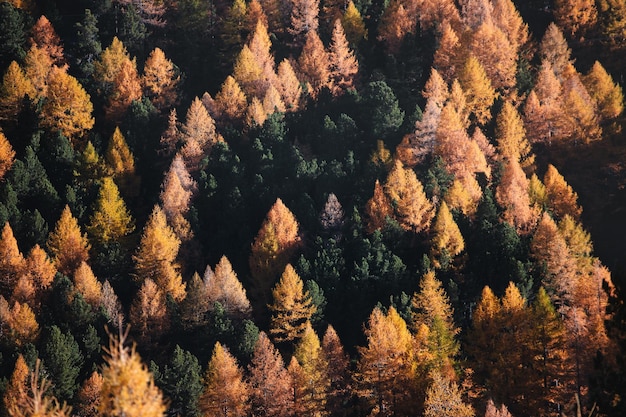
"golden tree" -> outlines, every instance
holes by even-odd
[[[86,234],[82,234],[77,220],[72,214],[70,208],[66,205],[61,214],[61,216],[57,222],[53,231],[51,231],[48,237],[47,246],[54,261],[56,268],[62,273],[69,276],[81,263],[88,260],[90,247]]]
[[[334,25],[329,53],[331,86],[334,95],[340,95],[346,90],[354,87],[355,78],[358,73],[358,62],[353,51],[350,48],[342,24],[338,18]]]
[[[390,52],[394,54],[398,53],[406,35],[415,31],[417,21],[406,8],[404,3],[398,0],[394,0],[386,7],[380,20],[378,31],[378,40],[383,41]]]
[[[151,215],[144,228],[138,251],[133,257],[135,264],[135,277],[138,282],[142,282],[147,279],[151,279],[164,293],[169,294],[178,302],[185,298],[185,286],[179,271],[179,265],[175,262],[181,242],[167,223],[165,212],[156,204]]]
[[[259,127],[263,125],[267,119],[267,114],[265,110],[261,101],[257,97],[253,97],[246,111],[246,127]]]
[[[17,62],[12,61],[4,74],[2,84],[0,88],[0,117],[4,120],[10,120],[14,119],[23,107],[25,97],[33,100],[36,96],[36,91],[32,83],[25,74],[23,70]]]
[[[304,286],[302,281],[292,266],[288,264],[279,281],[272,291],[273,298],[274,302],[269,307],[272,312],[272,316],[270,326],[270,332],[277,342],[291,341],[302,337],[308,323],[312,316],[316,311],[308,292],[304,290]]]
[[[496,93],[488,76],[484,68],[478,59],[474,56],[470,55],[460,72],[459,77],[459,81],[463,90],[466,94],[466,102],[468,109],[478,124],[486,124],[491,118],[491,114],[490,109],[493,102],[496,97]]]
[[[577,201],[578,197],[577,193],[573,191],[572,187],[566,182],[564,178],[552,164],[549,164],[543,179],[543,183],[545,186],[547,197],[546,201],[553,214],[557,219],[561,219],[566,215],[570,216],[575,220],[579,220],[583,208],[579,206]]]
[[[277,77],[278,82],[276,87],[279,91],[283,102],[285,106],[286,111],[293,112],[298,110],[302,93],[302,88],[293,68],[288,60],[284,59],[278,66]]]
[[[267,28],[263,23],[259,21],[256,24],[250,36],[250,39],[248,43],[249,48],[255,59],[255,61],[261,70],[262,79],[257,92],[259,97],[265,94],[268,88],[276,83],[275,61],[273,56],[270,51],[272,45],[270,39]]]
[[[108,243],[117,240],[133,231],[134,227],[133,220],[124,202],[119,193],[119,191],[113,180],[109,177],[105,177],[102,181],[98,197],[95,204],[94,210],[87,228],[89,233],[97,240],[104,243]]]
[[[241,120],[245,112],[247,104],[246,96],[235,79],[232,76],[228,76],[222,86],[215,98],[216,113],[223,118],[230,121],[237,121]]]
[[[76,406],[78,416],[83,417],[98,417],[98,410],[100,403],[100,392],[102,388],[103,380],[102,375],[97,371],[93,371],[91,375],[84,381],[76,396],[77,401]]]
[[[169,330],[170,324],[165,294],[152,279],[146,278],[142,283],[141,287],[134,300],[131,306],[130,313],[130,319],[133,329],[137,334],[141,345],[147,347],[153,347],[157,344],[159,339]]]
[[[84,133],[92,128],[95,122],[92,116],[93,108],[89,95],[80,84],[77,79],[68,74],[63,70],[57,67],[53,67],[50,72],[48,80],[48,87],[47,98],[43,105],[40,117],[40,122],[42,126],[56,132],[58,132],[71,139],[79,139]]]
[[[599,113],[603,119],[613,119],[617,117],[623,112],[624,104],[624,98],[621,86],[613,81],[611,75],[607,73],[603,66],[596,60],[588,74],[582,80],[588,92],[597,103]]]
[[[128,53],[126,48],[120,40],[116,37],[114,37],[111,43],[102,53],[99,60],[94,63],[94,77],[98,82],[102,83],[106,91],[102,92],[108,95],[117,75],[121,68],[123,61],[130,60],[130,56]]]
[[[507,159],[517,159],[522,168],[530,168],[534,163],[535,158],[530,144],[527,140],[523,122],[518,112],[510,101],[505,101],[496,120],[496,139],[500,156]]]
[[[528,26],[523,19],[512,0],[493,0],[493,9],[491,15],[495,25],[506,35],[512,47],[517,54],[522,47],[526,45],[530,37]]]
[[[447,19],[442,23],[440,39],[438,47],[434,54],[433,67],[438,70],[447,82],[451,82],[455,78],[459,76],[462,70],[464,53],[461,47],[459,36]]]
[[[475,413],[471,406],[463,402],[461,393],[456,383],[446,378],[437,372],[434,372],[431,376],[432,381],[426,393],[426,399],[424,407],[424,417],[439,417],[443,416],[468,417],[474,417]]]
[[[483,22],[473,35],[471,46],[471,52],[482,65],[493,87],[497,90],[507,94],[514,88],[516,83],[517,61],[517,52],[511,44],[505,34],[492,22]]]
[[[249,402],[250,388],[243,378],[243,373],[236,360],[218,341],[215,345],[212,356],[207,369],[205,377],[205,390],[201,395],[199,401],[199,407],[204,416],[211,417],[242,417],[246,416],[249,408]]]
[[[130,417],[159,417],[164,416],[167,408],[165,401],[161,392],[154,382],[154,377],[142,362],[140,355],[136,352],[135,347],[124,346],[128,335],[128,330],[117,337],[110,335],[109,346],[105,350],[104,364],[102,368],[102,384],[100,392],[100,403],[98,407],[98,416],[105,417],[125,416]]]
[[[263,78],[263,69],[250,49],[248,45],[244,45],[235,62],[232,76],[237,82],[247,96],[262,96],[262,92],[264,83]]]
[[[301,80],[309,84],[310,94],[315,98],[322,88],[329,86],[331,73],[329,56],[325,49],[323,44],[316,31],[309,31],[306,36],[306,40],[301,53],[298,59],[298,69],[301,76]]]
[[[388,217],[392,219],[393,213],[393,208],[390,202],[378,180],[376,180],[373,196],[366,203],[365,209],[367,228],[368,233],[372,233],[376,230],[380,230],[386,223]]]
[[[0,328],[7,338],[9,342],[20,348],[29,343],[33,343],[38,339],[40,328],[34,312],[28,304],[22,304],[16,301],[11,308],[4,297],[0,295]]]
[[[217,138],[214,121],[211,117],[200,99],[196,97],[190,106],[186,114],[186,118],[181,130],[181,138],[183,145],[180,151],[186,166],[191,172],[199,169],[202,158],[209,152],[213,144],[217,142]]]
[[[571,51],[568,46],[567,42],[562,32],[557,25],[553,22],[547,28],[541,41],[539,50],[541,59],[549,63],[557,76],[561,76],[564,70],[573,62],[571,59]]]
[[[277,89],[272,85],[270,85],[263,99],[263,107],[266,114],[270,115],[277,112],[280,113],[284,113],[286,110],[286,108]]]
[[[328,363],[321,346],[319,338],[313,329],[309,321],[307,321],[300,341],[296,344],[294,355],[301,367],[302,374],[306,382],[303,387],[302,396],[300,402],[301,415],[308,416],[322,416],[327,414],[325,409],[326,405],[328,392],[330,388],[330,381],[328,373]]]
[[[584,86],[580,77],[573,66],[569,66],[567,70],[567,77],[563,84],[563,94],[562,99],[564,112],[562,116],[563,128],[562,134],[565,138],[573,140],[575,144],[579,142],[588,143],[593,141],[602,139],[602,130],[595,100],[589,94],[587,90]]]
[[[246,292],[233,269],[231,264],[226,256],[222,256],[219,262],[216,266],[213,274],[206,276],[205,284],[207,293],[206,297],[211,307],[216,301],[221,304],[227,314],[244,317],[249,315],[251,310],[250,302],[247,300]]]
[[[345,35],[351,46],[356,46],[362,40],[367,38],[367,30],[361,14],[354,4],[352,0],[349,1],[341,19],[341,23],[345,32]]]
[[[559,26],[567,31],[569,36],[575,36],[578,38],[583,38],[587,31],[593,28],[597,22],[598,12],[596,6],[596,2],[592,0],[556,0],[554,6],[554,16],[556,21]]]
[[[113,79],[112,90],[108,97],[108,103],[105,107],[105,114],[108,119],[119,122],[130,106],[132,102],[140,99],[142,95],[141,81],[137,69],[135,59],[131,60],[127,58],[121,62],[120,67]]]
[[[3,401],[6,410],[17,410],[26,404],[29,392],[29,388],[28,384],[30,371],[22,354],[19,354],[15,363],[14,369],[5,389]]]
[[[319,0],[291,0],[291,24],[287,31],[295,38],[296,42],[301,45],[311,32],[317,33],[319,23],[318,19],[319,7]]]
[[[123,193],[128,196],[136,196],[139,191],[139,178],[135,173],[135,164],[134,157],[126,141],[119,128],[117,126],[109,141],[105,154],[105,159],[110,173],[113,177]]]
[[[178,74],[174,65],[165,55],[161,49],[157,47],[149,55],[145,63],[141,82],[144,93],[151,101],[156,108],[162,111],[175,105],[178,101],[178,93],[177,89],[180,81],[180,75]]]
[[[442,267],[441,260],[448,258],[452,258],[461,253],[464,249],[464,241],[460,231],[450,212],[445,201],[443,201],[440,206],[435,217],[434,223],[431,229],[432,236],[431,243],[431,257],[436,268]]]
[[[0,129],[0,180],[2,180],[6,174],[11,168],[13,164],[15,157],[15,152],[12,147],[10,143],[2,131]]]
[[[95,276],[90,266],[84,261],[74,270],[74,286],[76,291],[82,295],[83,299],[95,309],[99,308],[102,303],[102,285]]]
[[[60,38],[55,31],[52,25],[46,16],[42,15],[33,26],[31,29],[31,34],[32,36],[30,40],[32,45],[35,45],[45,51],[46,54],[51,58],[51,62],[58,66],[63,66],[65,62],[63,49]]]
[[[14,236],[11,226],[6,222],[2,230],[0,237],[0,295],[4,294],[8,297],[12,292],[15,285],[20,275],[23,273],[26,266],[26,262],[18,247],[17,241]]]
[[[42,49],[33,44],[28,51],[24,60],[24,70],[27,77],[30,81],[35,89],[37,99],[47,98],[48,77],[53,66],[51,57]]]
[[[503,217],[505,221],[512,225],[521,234],[529,234],[537,221],[538,215],[537,208],[531,205],[529,193],[529,182],[517,159],[512,159],[505,162],[504,169],[501,180],[496,189],[496,200],[500,206],[504,209]]]
[[[161,205],[170,225],[178,238],[182,241],[189,240],[193,235],[189,221],[184,217],[190,208],[190,203],[193,193],[192,189],[186,189],[181,182],[181,178],[177,172],[177,165],[172,163],[165,177],[161,186],[161,193],[160,195]],[[186,171],[181,175],[188,176]],[[182,167],[184,167],[184,163],[181,161]]]

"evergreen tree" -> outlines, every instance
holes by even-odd
[[[77,379],[80,373],[84,360],[78,344],[70,332],[63,333],[57,326],[52,326],[50,330],[44,346],[43,357],[43,362],[53,384],[53,392],[57,398],[64,399],[71,399],[78,388],[78,383]]]

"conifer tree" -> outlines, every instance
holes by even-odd
[[[100,392],[100,403],[98,409],[98,416],[109,417],[125,415],[131,417],[160,417],[164,415],[167,408],[162,393],[155,384],[153,376],[142,362],[141,358],[134,347],[130,348],[125,345],[128,331],[120,334],[119,339],[111,334],[108,348],[104,349],[106,353],[102,370],[103,383]]]
[[[187,297],[182,301],[180,306],[182,323],[185,329],[195,329],[203,326],[207,324],[207,313],[210,309],[208,298],[208,291],[206,281],[212,276],[213,272],[208,265],[203,278],[196,272],[187,283]]]
[[[123,200],[119,194],[119,191],[113,180],[109,177],[105,177],[102,181],[98,197],[95,204],[94,210],[87,228],[89,233],[98,241],[102,243],[107,243],[118,240],[130,233],[134,230],[133,220]]]
[[[135,164],[134,157],[126,141],[119,128],[117,126],[109,141],[105,154],[105,159],[110,173],[123,193],[128,196],[136,196],[139,191],[139,178],[135,173]]]
[[[98,410],[101,399],[100,398],[100,391],[102,387],[103,381],[102,375],[97,371],[93,371],[91,375],[84,381],[81,388],[78,392],[76,396],[77,401],[76,406],[76,412],[81,417],[98,417]]]
[[[24,271],[26,267],[26,261],[19,249],[11,227],[7,221],[2,230],[0,237],[0,294],[4,295],[8,297],[11,293],[19,277]]]
[[[266,114],[270,115],[276,112],[281,113],[285,113],[286,109],[284,104],[277,89],[271,84],[267,90],[265,95],[263,99],[263,107]]]
[[[310,33],[317,33],[319,23],[318,19],[319,7],[319,0],[291,0],[291,9],[290,26],[287,30],[294,38],[296,44],[303,44],[308,38]]]
[[[2,131],[0,129],[0,180],[3,179],[6,174],[11,168],[15,159],[15,152],[12,147],[10,143]]]
[[[92,308],[96,309],[102,304],[102,285],[95,276],[90,266],[83,260],[82,263],[73,271],[74,279],[74,285],[75,289]]]
[[[612,119],[617,117],[623,112],[624,104],[624,99],[621,86],[613,81],[612,77],[608,74],[602,65],[596,60],[588,74],[582,80],[587,90],[596,102],[598,106],[599,113],[603,119]]]
[[[460,71],[459,77],[459,81],[463,90],[466,94],[466,103],[469,111],[476,123],[483,125],[491,119],[491,114],[490,109],[496,96],[495,92],[485,70],[478,59],[471,54]]]
[[[287,112],[293,112],[298,110],[300,103],[300,99],[302,92],[302,88],[300,83],[293,68],[288,60],[284,59],[278,66],[277,75],[278,84],[276,87],[280,93]]]
[[[463,66],[463,55],[459,37],[457,33],[451,25],[448,19],[442,23],[439,45],[434,55],[433,64],[433,68],[437,69],[446,81],[450,82],[455,78],[459,77]]]
[[[48,86],[47,99],[43,105],[40,120],[41,125],[54,131],[62,134],[66,137],[72,139],[79,139],[84,133],[92,128],[95,122],[92,116],[93,108],[90,97],[76,79],[58,67],[52,67],[48,80]]]
[[[72,214],[70,208],[66,205],[61,214],[60,218],[56,224],[54,229],[48,237],[47,246],[54,261],[56,268],[62,273],[69,276],[81,263],[88,260],[90,247],[86,234],[82,234],[77,220]]]
[[[301,367],[302,373],[306,381],[303,392],[300,404],[301,408],[301,415],[308,416],[313,416],[326,415],[326,409],[327,397],[330,386],[330,380],[328,374],[328,363],[321,346],[319,338],[313,329],[309,321],[307,321],[301,338],[295,348],[294,356],[297,360]]]
[[[339,19],[337,19],[334,25],[330,47],[329,55],[331,76],[331,84],[334,95],[340,95],[346,90],[354,87],[354,80],[358,72],[358,63],[353,51],[349,47],[348,41],[344,32],[343,27]]]
[[[387,178],[384,188],[386,194],[391,202],[394,212],[395,217],[403,228],[417,233],[428,229],[431,221],[434,216],[434,209],[431,203],[425,195],[422,184],[417,178],[415,172],[409,168],[404,168],[399,160],[396,160]]]
[[[261,22],[257,22],[252,33],[248,45],[252,54],[255,58],[255,61],[261,70],[262,80],[259,91],[258,92],[259,96],[264,95],[269,87],[276,84],[275,60],[270,50],[272,45],[270,39],[266,26]]]
[[[25,405],[27,401],[29,390],[29,375],[30,371],[26,362],[22,354],[19,354],[15,363],[14,369],[6,386],[3,399],[5,410],[10,413]]]
[[[537,220],[538,214],[536,208],[532,207],[529,195],[529,182],[520,165],[516,158],[506,162],[500,183],[496,189],[496,200],[500,206],[504,209],[503,217],[505,221],[512,225],[521,234],[526,234],[530,232]]]
[[[561,30],[559,28],[555,23],[551,23],[546,30],[540,44],[540,56],[542,60],[548,62],[557,76],[561,76],[564,70],[573,62],[571,59],[571,52]]]
[[[228,76],[222,86],[215,98],[216,113],[220,115],[218,116],[230,121],[237,121],[241,120],[246,109],[247,103],[246,96],[235,79],[231,76]]]
[[[251,0],[248,4],[246,8],[245,24],[245,28],[248,33],[253,33],[256,27],[259,22],[265,27],[267,32],[268,24],[268,19],[261,4],[260,0]]]
[[[291,377],[284,365],[283,359],[266,334],[261,332],[255,346],[251,362],[248,366],[251,408],[254,415],[261,415],[269,417],[285,417],[290,415],[292,394],[291,389]]]
[[[193,101],[187,112],[185,122],[181,129],[181,137],[183,145],[180,151],[186,166],[191,171],[195,171],[199,169],[202,158],[209,152],[213,144],[217,142],[217,138],[214,122],[200,99],[196,97]]]
[[[35,23],[31,29],[31,35],[30,43],[40,48],[42,48],[51,59],[54,64],[58,66],[63,66],[65,62],[63,47],[60,39],[49,20],[48,20],[44,14]]]
[[[304,290],[304,286],[302,281],[292,266],[288,264],[279,281],[272,291],[273,298],[274,302],[269,307],[272,312],[272,316],[270,326],[270,332],[277,342],[291,341],[301,337],[306,328],[307,324],[317,309],[313,304],[309,292]]]
[[[180,76],[171,60],[167,59],[163,51],[157,47],[151,52],[146,61],[144,66],[143,75],[141,79],[144,95],[149,98],[154,106],[161,111],[171,107],[177,103],[178,99],[178,85],[180,81]]]
[[[208,417],[220,417],[224,416],[241,417],[246,416],[249,408],[248,402],[250,393],[249,387],[243,378],[243,373],[237,363],[236,359],[231,355],[227,349],[218,342],[215,345],[211,359],[209,363],[205,378],[205,389],[200,397],[199,404],[201,412]]]
[[[402,2],[396,0],[390,2],[388,6],[386,7],[380,20],[377,39],[384,42],[388,50],[393,54],[397,54],[406,35],[415,31],[416,21]]]
[[[567,70],[569,75],[563,84],[563,97],[562,97],[564,113],[562,117],[563,127],[562,135],[566,138],[573,140],[575,144],[579,142],[588,143],[602,138],[602,130],[598,116],[596,103],[587,91],[574,67],[570,66]]]
[[[176,166],[172,164],[165,177],[161,186],[161,191],[160,198],[162,207],[168,222],[181,242],[188,240],[193,236],[189,222],[185,217],[190,208],[190,202],[193,194],[192,190],[184,188],[176,171]]]
[[[306,35],[306,39],[300,55],[298,59],[298,69],[301,76],[301,80],[309,84],[309,93],[315,98],[322,88],[329,86],[331,72],[329,56],[325,49],[323,44],[316,31],[309,31]]]
[[[528,26],[523,19],[512,0],[493,0],[493,9],[491,14],[495,25],[506,35],[514,51],[518,53],[523,46],[525,46],[528,41],[530,36]]]
[[[562,219],[567,214],[575,220],[579,219],[583,208],[579,206],[577,201],[578,197],[576,192],[574,192],[571,186],[567,184],[564,178],[552,164],[548,164],[548,167],[544,176],[543,181],[546,191],[547,203],[553,214],[558,219]]]
[[[383,228],[386,223],[388,216],[390,219],[393,215],[393,209],[390,202],[378,180],[376,180],[373,196],[368,201],[365,207],[365,211],[368,233],[372,233],[376,230]]]
[[[350,45],[353,47],[357,46],[363,39],[367,39],[367,30],[361,14],[352,0],[350,0],[341,18],[341,22],[347,39]]]
[[[144,228],[138,251],[133,257],[135,264],[136,281],[141,282],[151,278],[161,291],[172,296],[177,302],[185,299],[185,286],[179,271],[179,266],[175,261],[179,250],[180,242],[167,222],[165,212],[156,204],[151,215]]]
[[[133,330],[137,335],[141,345],[147,348],[153,348],[169,329],[170,325],[170,321],[166,301],[165,293],[151,278],[145,278],[131,306],[130,313],[130,320]]]
[[[224,61],[230,63],[232,60],[232,54],[241,47],[243,39],[243,32],[245,23],[246,9],[246,2],[242,0],[233,0],[231,5],[225,12],[221,22],[219,33],[222,43],[222,51],[224,55]]]
[[[517,52],[513,47],[504,33],[492,22],[486,22],[481,24],[473,35],[471,46],[471,52],[482,65],[493,87],[497,90],[505,94],[509,94],[516,84],[517,60]]]
[[[506,101],[503,105],[496,119],[496,137],[500,156],[507,159],[517,159],[522,168],[530,168],[534,163],[534,155],[531,147],[527,140],[523,122],[516,109],[510,101]]]
[[[127,58],[121,61],[120,66],[113,79],[111,92],[108,96],[109,100],[105,108],[105,114],[108,119],[119,123],[130,106],[133,101],[139,100],[142,96],[142,91],[141,82],[136,65],[136,60],[131,60]]]
[[[593,28],[597,22],[598,13],[595,1],[587,0],[578,0],[572,1],[556,0],[554,6],[554,16],[557,24],[567,32],[569,36],[575,36],[580,39],[585,35],[587,31]]]
[[[432,381],[426,393],[426,400],[424,406],[424,417],[437,417],[444,416],[467,417],[474,417],[475,413],[471,406],[463,402],[461,394],[456,383],[446,378],[437,372],[434,372],[431,376]]]
[[[267,115],[262,103],[257,97],[253,97],[246,111],[246,126],[251,127],[259,127],[263,125],[267,119]]]
[[[449,257],[451,258],[456,256],[464,250],[464,241],[460,231],[449,210],[445,201],[443,201],[440,206],[435,217],[433,227],[430,229],[433,236],[431,240],[431,257],[436,268],[443,267],[441,261]]]
[[[0,328],[6,336],[9,342],[20,348],[29,343],[35,343],[39,336],[40,331],[40,327],[32,308],[28,304],[15,301],[11,308],[5,298],[0,295]]]
[[[205,274],[205,283],[207,292],[206,296],[211,307],[215,302],[219,302],[223,308],[226,314],[243,317],[248,316],[251,310],[250,304],[246,296],[246,292],[233,269],[231,264],[226,256],[222,256],[219,262],[216,266],[213,274],[209,275]]]
[[[264,83],[263,78],[263,69],[252,52],[247,44],[245,44],[236,59],[232,75],[244,92],[249,97],[255,96],[259,97],[262,96]]]
[[[101,93],[107,96],[111,92],[113,84],[117,75],[121,68],[123,62],[130,60],[130,56],[124,44],[116,37],[114,37],[111,43],[102,53],[99,60],[94,65],[94,76],[97,82],[100,83]]]
[[[175,108],[170,110],[168,118],[168,124],[166,129],[160,138],[161,149],[158,151],[165,156],[171,156],[176,150],[178,144],[180,140],[180,135],[178,118],[177,113]]]
[[[36,99],[47,98],[48,78],[53,65],[52,59],[45,51],[34,44],[28,51],[24,60],[24,70],[27,77],[31,82],[36,92]]]
[[[36,96],[36,91],[32,83],[27,77],[23,70],[17,62],[12,61],[3,76],[2,86],[0,88],[0,117],[4,120],[13,120],[23,108],[24,100],[27,97],[34,100]]]

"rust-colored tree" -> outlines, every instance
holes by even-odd
[[[588,74],[582,80],[588,92],[597,103],[599,113],[603,119],[608,120],[616,118],[623,112],[624,104],[624,98],[621,86],[613,81],[611,75],[607,73],[603,66],[596,60]]]
[[[355,78],[358,73],[358,63],[353,51],[350,48],[342,24],[338,18],[334,25],[330,47],[329,56],[330,64],[331,88],[334,95],[341,95],[346,89],[354,88]]]
[[[75,270],[73,274],[75,290],[83,297],[83,299],[95,309],[99,308],[102,303],[102,285],[95,276],[91,268],[84,260]]]
[[[221,304],[227,314],[240,317],[247,317],[250,313],[251,307],[247,297],[246,292],[233,269],[231,264],[226,256],[222,256],[219,262],[216,266],[213,274],[209,275],[205,275],[205,283],[207,291],[206,297],[211,307],[216,301]]]
[[[301,80],[309,84],[309,93],[315,98],[322,88],[329,86],[331,74],[329,56],[325,49],[323,44],[316,31],[309,31],[306,36],[306,40],[301,53],[298,59],[298,69],[301,76]]]
[[[65,59],[63,49],[60,38],[57,34],[52,25],[45,15],[42,15],[35,23],[31,29],[31,35],[30,42],[45,51],[55,65],[62,66],[65,64]]]
[[[548,164],[548,167],[544,176],[543,180],[546,190],[546,201],[555,218],[560,219],[567,215],[571,217],[575,220],[579,219],[583,209],[578,204],[578,195],[566,181],[565,179],[552,164]]]
[[[200,169],[202,159],[209,153],[212,145],[218,141],[215,129],[215,124],[201,100],[196,97],[193,101],[187,112],[185,122],[181,129],[181,137],[183,145],[180,151],[186,166],[191,172]]]
[[[19,277],[24,271],[26,264],[24,257],[20,251],[12,229],[7,221],[2,230],[0,237],[0,295],[10,296]]]

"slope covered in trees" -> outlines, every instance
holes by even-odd
[[[603,153],[616,150],[625,157],[622,83],[626,69],[626,7],[622,1],[394,0],[388,2],[317,0],[78,0],[2,0],[0,14],[0,415],[13,416],[416,416],[620,416],[626,412],[626,311],[624,307],[623,242],[612,240],[601,211],[612,206],[611,222],[622,212],[619,176],[623,161],[604,167]],[[614,193],[606,203],[598,197],[607,189]]]

